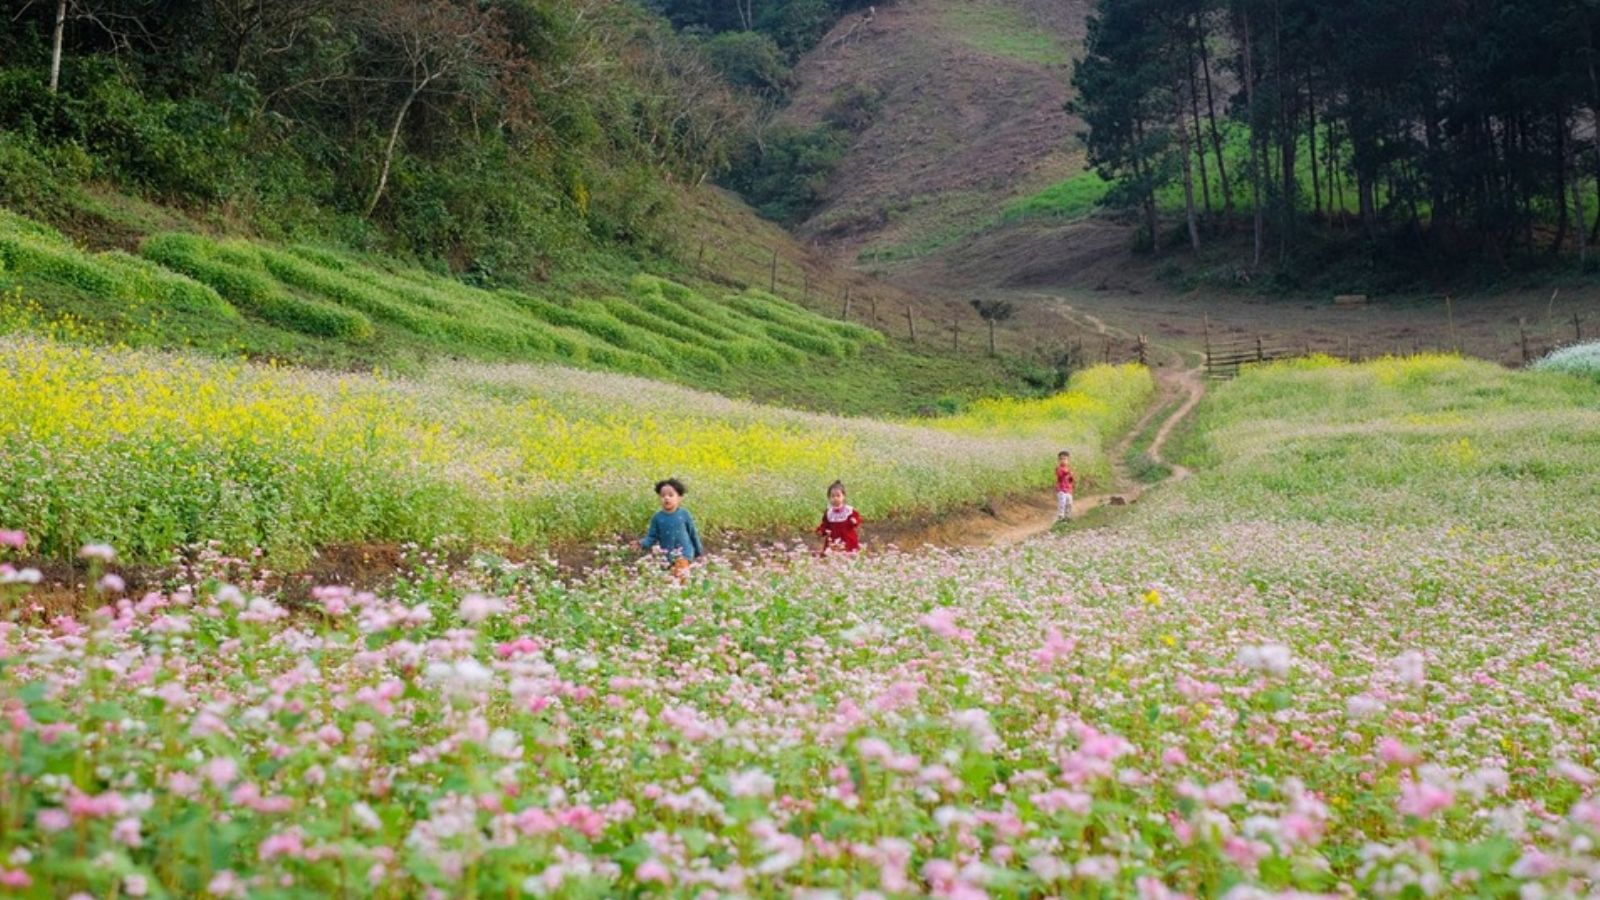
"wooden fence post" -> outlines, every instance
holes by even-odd
[[[700,242],[696,265],[697,270],[703,271],[704,267],[703,265],[705,253],[706,243],[703,237]]]
[[[952,315],[952,347],[953,351],[959,351],[959,317]]]
[[[1580,314],[1574,312],[1573,321],[1575,332],[1575,343],[1581,343],[1583,339]]]
[[[1104,363],[1109,364],[1111,359],[1111,342],[1109,337],[1104,340],[1103,359]]]
[[[810,291],[811,293],[809,271],[803,271],[803,296],[806,301],[809,301]]]
[[[843,303],[842,318],[847,321],[850,318],[851,306],[851,291],[848,284],[845,289]]]
[[[915,324],[911,305],[907,304],[905,307],[905,314],[908,326],[909,338],[912,344],[916,344],[916,337]]]
[[[1456,334],[1453,318],[1453,304],[1451,295],[1447,294],[1445,300],[1447,311],[1447,320],[1450,339],[1453,351],[1459,354],[1460,346]]]
[[[1141,366],[1148,366],[1146,337],[1141,332],[1137,337],[1137,349],[1138,361]]]
[[[778,257],[778,253],[775,248],[772,252],[770,273],[769,288],[770,293],[776,293],[776,280]]]
[[[1353,361],[1354,357],[1352,351],[1352,342],[1351,337],[1347,334],[1345,338],[1345,349],[1344,356],[1347,361]]]
[[[873,323],[875,326],[879,321],[876,305],[877,299],[876,295],[869,298],[870,310]]]
[[[1522,363],[1526,365],[1529,358],[1529,352],[1526,325],[1526,317],[1519,318],[1519,331]]]
[[[1257,363],[1264,362],[1264,355],[1262,337],[1258,334],[1256,337]]]
[[[1210,367],[1211,357],[1209,318],[1208,314],[1203,314],[1205,361],[1206,366]]]

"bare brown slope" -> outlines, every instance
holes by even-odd
[[[877,117],[858,136],[828,184],[824,206],[799,228],[800,235],[819,240],[842,257],[852,258],[864,248],[904,253],[997,216],[1005,202],[1079,170],[1083,160],[1072,139],[1081,126],[1063,110],[1070,93],[1070,60],[1082,44],[1088,0],[905,0],[878,7],[871,21],[849,16],[796,67],[800,87],[784,118],[800,125],[821,122],[837,91],[857,84],[878,91],[883,101]]]

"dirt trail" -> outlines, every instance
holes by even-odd
[[[1166,345],[1150,344],[1155,354],[1157,391],[1143,417],[1109,450],[1115,477],[1109,490],[1074,498],[1074,518],[1101,506],[1131,504],[1156,485],[1179,482],[1192,474],[1190,470],[1165,458],[1165,448],[1173,432],[1192,412],[1205,392],[1202,369],[1194,355]],[[930,523],[888,523],[875,529],[868,546],[892,544],[903,549],[925,546],[948,547],[1002,546],[1018,543],[1049,532],[1055,523],[1054,494],[1042,492],[1038,496],[1016,497]],[[1165,478],[1150,485],[1134,481],[1123,460],[1138,437],[1148,433],[1153,426],[1156,430],[1146,452],[1155,461],[1171,470]],[[1125,338],[1129,336],[1095,316],[1081,312],[1056,297],[1048,297],[1061,314],[1107,337]],[[1155,426],[1155,421],[1181,397],[1183,401]]]

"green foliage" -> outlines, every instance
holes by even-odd
[[[848,135],[836,128],[824,125],[808,129],[786,126],[773,128],[760,143],[747,147],[735,161],[728,177],[729,185],[739,191],[766,216],[780,222],[793,222],[804,218],[820,204],[829,177],[849,147]]]
[[[1097,172],[1091,170],[1068,177],[1029,196],[1010,202],[1004,209],[1003,217],[1007,219],[1044,218],[1077,219],[1088,216],[1102,203],[1109,185]]]
[[[881,110],[883,103],[882,92],[874,87],[857,82],[852,82],[835,90],[828,107],[823,115],[825,121],[836,128],[853,133],[858,133],[866,129],[874,120]]]
[[[485,284],[527,283],[616,247],[635,257],[659,252],[670,242],[671,180],[697,181],[725,166],[749,105],[708,67],[693,44],[635,6],[618,4],[587,11],[557,0],[494,0],[481,4],[409,4],[380,0],[282,0],[236,16],[208,1],[185,4],[130,4],[115,16],[129,40],[108,43],[96,28],[68,27],[59,93],[46,89],[54,4],[25,5],[0,36],[0,201],[64,221],[71,218],[79,184],[93,181],[194,210],[211,211],[279,240],[326,239],[451,263]],[[768,62],[786,66],[768,42]],[[759,67],[746,74],[782,75]]]
[[[772,38],[756,32],[740,31],[719,34],[705,41],[701,49],[713,67],[731,84],[771,100],[780,100],[790,91],[792,77],[790,69],[783,57],[782,50]]]
[[[238,312],[212,289],[170,270],[119,251],[93,254],[80,250],[55,231],[24,218],[0,210],[0,268],[34,286],[47,285],[100,297],[123,313],[147,313],[155,317],[176,311],[225,321],[238,319]]]
[[[868,0],[778,0],[748,7],[755,12],[753,21],[745,17],[745,6],[720,0],[646,0],[646,5],[657,11],[679,28],[715,33],[755,31],[769,37],[789,55],[796,56],[811,48],[843,13],[868,6]]]
[[[371,340],[374,333],[372,322],[364,314],[321,301],[293,295],[274,280],[257,259],[253,267],[248,252],[241,248],[223,252],[196,235],[166,233],[149,237],[139,249],[145,257],[207,284],[233,304],[273,324],[310,335],[355,341]]]

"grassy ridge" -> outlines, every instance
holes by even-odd
[[[354,344],[395,343],[477,358],[551,361],[658,377],[726,374],[734,367],[800,359],[803,353],[839,358],[885,343],[881,334],[853,324],[832,321],[772,295],[757,293],[715,299],[660,279],[638,278],[626,297],[562,302],[521,292],[485,290],[415,269],[379,267],[327,249],[301,246],[284,248],[177,232],[158,233],[143,240],[140,259],[117,251],[90,254],[46,227],[6,212],[0,219],[0,260],[13,280],[48,293],[75,293],[134,318],[148,313],[144,306],[236,323],[242,315],[257,324],[309,338]]]
[[[1106,472],[1103,440],[1135,419],[1151,389],[1149,372],[1130,366],[1086,371],[1059,398],[987,408],[982,418],[922,423],[838,418],[757,406],[641,379],[555,367],[450,365],[413,379],[389,379],[220,362],[187,355],[83,349],[45,340],[0,338],[0,520],[28,530],[43,553],[67,556],[83,543],[111,541],[135,559],[164,560],[175,547],[213,539],[238,552],[258,547],[290,560],[325,544],[378,540],[432,540],[446,535],[477,543],[588,539],[641,527],[654,502],[652,480],[675,474],[691,482],[691,505],[707,530],[806,528],[820,508],[822,487],[838,477],[852,484],[854,501],[873,515],[924,513],[1043,483],[1058,443],[1073,447],[1086,471]]]

